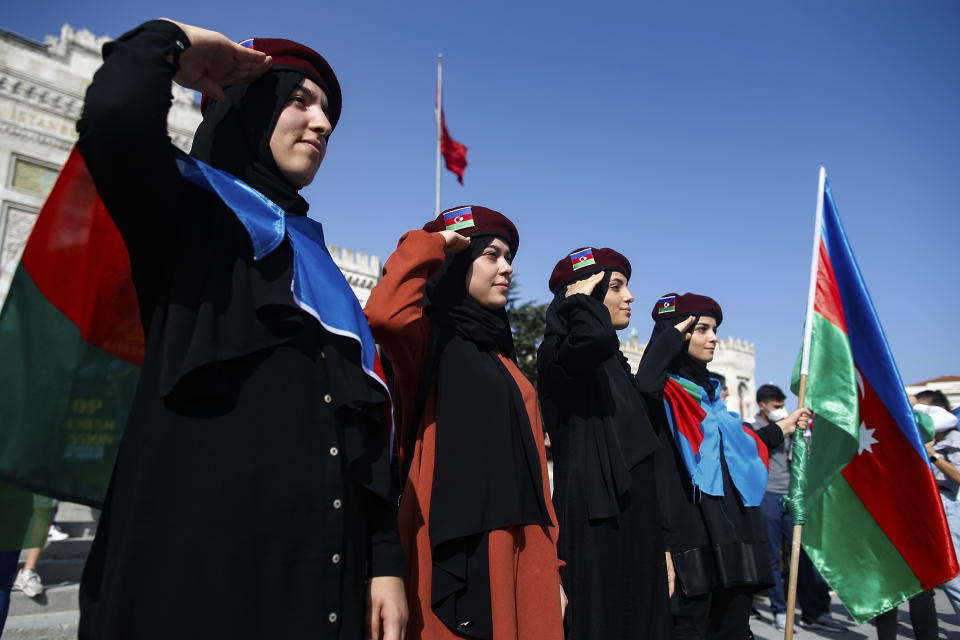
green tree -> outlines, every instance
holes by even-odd
[[[508,308],[516,350],[517,362],[522,372],[536,387],[537,369],[536,357],[538,348],[542,340],[545,327],[547,304],[540,304],[530,301],[518,304],[514,298],[508,302]]]

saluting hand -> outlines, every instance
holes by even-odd
[[[439,232],[445,241],[445,252],[449,254],[458,253],[467,248],[470,244],[470,238],[453,231],[444,230]]]
[[[692,336],[692,331],[691,329],[696,317],[690,314],[686,319],[675,325],[675,327],[684,337],[684,341],[688,341]]]
[[[576,281],[568,285],[565,297],[569,297],[578,294],[590,295],[604,276],[604,272],[600,271],[594,273],[587,277]]]
[[[185,24],[165,18],[161,18],[179,26],[184,32],[189,40],[189,46],[179,57],[180,68],[173,80],[182,86],[202,92],[221,102],[226,100],[222,87],[251,82],[259,77],[271,67],[272,59],[262,52],[239,45],[220,33]]]

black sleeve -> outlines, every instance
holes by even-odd
[[[548,367],[545,372],[548,377],[561,380],[568,380],[593,370],[612,357],[619,351],[619,340],[611,322],[609,310],[599,301],[592,297],[584,294],[576,294],[564,299],[559,305],[558,312],[565,320],[569,330],[568,334],[556,342],[553,353],[547,354]]]
[[[756,429],[756,433],[763,443],[767,446],[768,450],[772,450],[782,445],[785,439],[781,428],[775,423]],[[751,425],[745,425],[749,427]]]
[[[666,376],[666,369],[672,359],[682,351],[686,344],[681,333],[674,330],[668,330],[659,334],[647,344],[635,375],[636,386],[644,395],[658,400],[661,399]]]
[[[367,507],[368,523],[371,533],[368,560],[369,577],[392,576],[402,577],[407,575],[407,563],[400,539],[397,526],[397,514],[396,501],[385,501],[374,495],[367,493],[368,503]]]
[[[143,253],[153,253],[159,258],[176,228],[178,195],[183,183],[175,164],[175,151],[167,132],[167,115],[172,103],[171,82],[178,68],[179,54],[190,45],[183,31],[171,22],[156,20],[146,23],[103,46],[104,63],[96,73],[87,92],[82,115],[78,123],[78,146],[103,202],[124,238],[133,261]]]

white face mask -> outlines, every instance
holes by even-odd
[[[786,409],[780,408],[765,414],[769,422],[776,422],[787,417],[789,415]]]

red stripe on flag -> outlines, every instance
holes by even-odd
[[[843,469],[842,474],[882,530],[897,549],[925,589],[939,585],[957,576],[958,567],[937,485],[926,461],[919,456],[866,379],[861,376],[863,388],[860,403],[861,428],[873,429],[871,451],[863,450]]]
[[[745,432],[752,437],[756,444],[758,455],[769,472],[769,451],[765,443],[761,440],[759,436],[750,425],[743,423],[742,427]]]
[[[142,365],[145,344],[127,250],[120,234],[99,197],[81,154],[74,147],[42,209],[24,250],[22,264],[45,298],[75,324],[86,342],[133,364]]]
[[[822,315],[827,320],[847,333],[842,301],[828,252],[825,244],[821,238],[819,254],[814,310]]]
[[[697,401],[678,383],[669,377],[664,386],[664,393],[673,408],[674,423],[678,431],[689,443],[694,454],[697,455],[704,438],[701,424],[706,416],[706,413]]]

